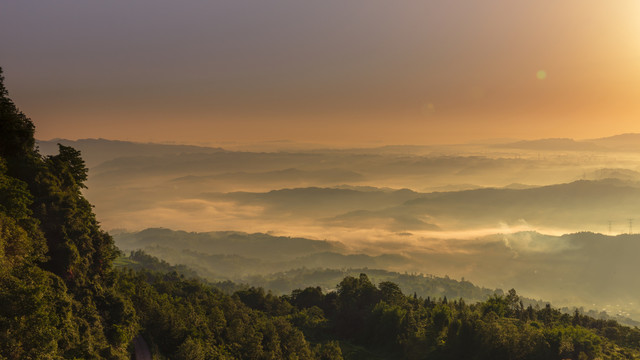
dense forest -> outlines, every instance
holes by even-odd
[[[480,302],[469,304],[460,299],[432,298],[404,294],[396,283],[385,281],[374,284],[366,274],[344,277],[330,293],[316,287],[294,290],[291,294],[278,296],[257,287],[239,288],[231,293],[191,276],[188,269],[172,267],[154,259],[145,260],[154,265],[133,269],[117,269],[113,264],[119,253],[110,235],[101,229],[90,204],[82,194],[88,171],[79,151],[60,144],[57,155],[41,156],[35,145],[34,124],[11,102],[0,75],[0,359],[131,359],[133,338],[140,335],[149,343],[156,359],[522,359],[631,359],[640,357],[640,329],[621,326],[615,321],[598,320],[576,313],[570,316],[550,307],[525,306],[513,289],[504,295],[496,294]]]

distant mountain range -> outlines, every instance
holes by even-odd
[[[42,154],[54,154],[57,150],[57,143],[73,147],[83,152],[83,157],[90,167],[105,161],[119,157],[140,156],[156,156],[186,153],[207,153],[225,151],[219,147],[213,147],[173,144],[148,143],[102,139],[81,139],[77,140],[59,139],[39,140],[38,145]],[[576,140],[569,138],[551,138],[505,142],[487,143],[481,145],[491,148],[505,148],[546,151],[630,151],[635,152],[640,151],[640,133],[627,133],[607,137],[582,140]],[[291,149],[291,152],[340,152],[356,154],[369,154],[373,153],[388,154],[422,154],[436,153],[443,148],[453,149],[456,145],[431,146],[421,145],[388,145],[375,148],[347,149],[322,148],[319,144],[312,150]]]
[[[537,187],[514,185],[502,188],[486,188],[458,191],[419,193],[407,189],[391,191],[361,191],[349,189],[323,188],[316,187],[285,189],[261,192],[202,193],[200,198],[212,201],[232,202],[240,206],[258,206],[263,209],[264,216],[317,219],[327,225],[357,228],[385,228],[396,231],[473,229],[525,223],[533,227],[567,229],[577,229],[604,228],[609,221],[617,222],[616,231],[620,231],[619,224],[640,213],[640,185],[637,181],[637,172],[611,169],[604,169],[588,175],[599,180],[579,180],[574,182]],[[613,177],[627,178],[622,180]]]
[[[544,151],[609,151],[636,152],[640,151],[640,134],[636,133],[623,134],[607,137],[577,141],[569,138],[553,138],[532,140],[512,142],[504,144],[493,145],[494,147],[520,149]]]
[[[90,168],[105,161],[120,157],[172,155],[184,153],[210,153],[224,151],[220,148],[204,147],[199,146],[171,144],[145,143],[115,140],[101,139],[81,139],[77,140],[59,139],[53,139],[49,140],[38,140],[37,144],[41,153],[46,155],[57,153],[57,143],[67,146],[71,146],[82,152],[83,158]]]

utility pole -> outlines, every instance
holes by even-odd
[[[633,219],[628,219],[629,223],[629,234],[632,234]]]

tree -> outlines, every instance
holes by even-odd
[[[57,172],[61,174],[68,174],[73,179],[73,183],[67,185],[71,186],[76,185],[81,188],[87,188],[84,184],[88,177],[88,169],[85,165],[85,163],[81,156],[81,152],[72,147],[61,145],[63,144],[58,143],[59,151],[58,155],[49,156],[48,159]]]
[[[13,164],[17,164],[17,158],[27,156],[34,156],[35,141],[34,137],[35,127],[30,119],[21,112],[18,109],[13,102],[8,96],[8,92],[4,85],[4,77],[2,73],[2,68],[0,68],[0,157],[3,157]]]

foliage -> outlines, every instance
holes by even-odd
[[[72,358],[128,358],[127,348],[138,327],[131,301],[117,292],[114,287],[114,276],[111,264],[117,253],[111,237],[99,228],[90,204],[81,193],[88,172],[79,152],[71,148],[60,146],[60,155],[41,157],[35,147],[33,123],[11,101],[0,77],[0,305],[0,358],[13,359]]]
[[[135,270],[139,270],[143,269],[161,273],[175,272],[188,278],[199,278],[196,272],[184,265],[171,265],[165,261],[149,255],[139,249],[135,251],[131,251],[129,256],[127,257],[122,256],[116,259],[115,266],[118,267],[126,267]]]

